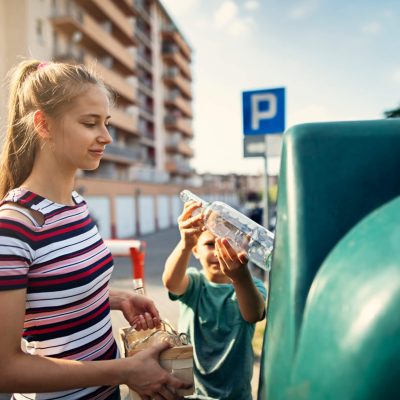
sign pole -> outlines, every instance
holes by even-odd
[[[265,135],[265,143],[264,166],[265,171],[264,178],[264,183],[263,204],[263,224],[268,230],[269,228],[269,214],[268,193],[268,169],[267,142],[267,138]]]

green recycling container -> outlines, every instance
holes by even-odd
[[[400,120],[364,121],[303,124],[289,129],[284,135],[278,197],[278,215],[275,244],[270,277],[270,295],[262,356],[258,400],[319,399],[363,400],[400,398],[399,392],[394,384],[400,377],[400,315],[400,255],[400,217]]]

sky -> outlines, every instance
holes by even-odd
[[[193,78],[194,138],[192,144],[195,154],[192,165],[198,172],[252,174],[258,174],[264,172],[264,160],[260,158],[243,158],[242,91],[284,87],[286,92],[286,128],[306,122],[383,119],[385,110],[396,108],[400,103],[400,52],[397,44],[400,33],[400,0],[177,0],[160,0],[163,4],[193,49]],[[270,158],[268,162],[269,174],[276,174],[279,170],[279,159]]]

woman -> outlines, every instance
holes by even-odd
[[[130,358],[119,359],[117,347],[112,335],[110,309],[121,310],[128,322],[142,329],[152,328],[160,324],[159,314],[152,301],[140,295],[109,291],[108,283],[113,267],[113,260],[89,214],[86,203],[80,195],[73,191],[75,174],[78,169],[93,170],[98,167],[106,146],[112,141],[108,131],[110,96],[102,81],[83,66],[60,63],[41,63],[35,60],[20,62],[11,75],[8,126],[1,159],[0,180],[0,250],[0,392],[15,392],[12,399],[119,399],[118,385],[126,384],[141,395],[143,399],[178,399],[174,389],[185,387],[184,383],[162,369],[158,362],[158,354],[169,346],[161,344]],[[21,332],[26,344],[26,352],[21,351]]]

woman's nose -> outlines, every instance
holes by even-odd
[[[98,138],[99,143],[105,144],[109,144],[113,142],[112,136],[110,134],[107,128],[108,127],[104,127],[102,131],[102,133]]]

